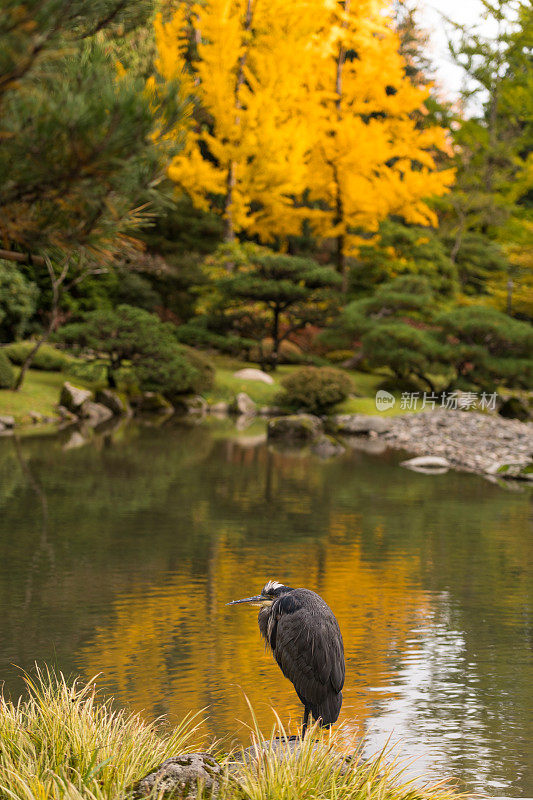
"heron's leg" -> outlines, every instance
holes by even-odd
[[[308,722],[310,711],[309,707],[305,706],[304,708],[304,712],[301,738],[304,739],[306,733]]]

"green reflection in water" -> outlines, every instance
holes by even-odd
[[[368,753],[382,746],[389,736],[401,740],[403,753],[419,758],[414,768],[452,777],[492,794],[533,795],[532,599],[533,539],[528,524],[530,493],[505,491],[478,477],[453,473],[432,478],[399,469],[394,453],[377,457],[354,451],[326,464],[309,455],[271,451],[261,442],[263,429],[258,425],[237,440],[226,422],[205,426],[123,427],[78,449],[64,449],[67,439],[0,440],[0,677],[13,695],[21,690],[17,666],[29,669],[36,659],[88,677],[101,672],[100,683],[124,702],[152,717],[165,713],[175,720],[188,711],[207,707],[206,732],[244,741],[249,718],[244,693],[249,697],[266,732],[274,720],[270,706],[296,727],[302,710],[294,693],[260,643],[253,610],[225,607],[227,600],[256,592],[269,577],[318,590],[336,611],[345,639],[347,679],[342,717],[347,737],[364,736]]]

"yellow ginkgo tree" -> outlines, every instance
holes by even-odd
[[[290,0],[204,0],[196,7],[182,2],[172,19],[155,23],[161,71],[173,79],[180,71],[184,76],[182,83],[195,98],[196,112],[192,115],[185,148],[169,165],[168,176],[200,207],[218,210],[224,217],[226,242],[242,231],[267,242],[300,233],[304,218],[309,220],[318,238],[335,240],[338,271],[345,273],[346,256],[354,253],[363,233],[373,232],[388,214],[399,214],[412,223],[435,224],[435,217],[424,199],[444,192],[452,179],[451,171],[437,172],[433,154],[445,144],[445,130],[418,126],[415,113],[426,97],[425,91],[410,84],[384,0]]]
[[[206,0],[191,9],[183,3],[169,22],[156,21],[156,37],[161,64],[167,64],[169,80],[180,70],[185,76],[199,110],[192,118],[186,148],[169,165],[168,176],[201,207],[215,206],[225,218],[225,241],[231,241],[240,230],[259,235],[264,241],[299,231],[302,215],[296,212],[293,199],[304,192],[311,132],[305,129],[305,116],[298,110],[305,74],[310,72],[315,54],[310,44],[315,24],[309,13],[311,0],[296,0],[290,4],[276,0]],[[192,29],[196,55],[191,60],[188,39]]]
[[[446,147],[446,131],[438,126],[419,128],[414,112],[420,109],[427,95],[426,90],[413,85],[406,76],[404,62],[399,52],[399,41],[386,14],[387,4],[379,0],[344,0],[327,4],[330,10],[324,28],[317,40],[317,59],[309,105],[314,134],[309,160],[309,198],[317,203],[312,219],[315,232],[323,239],[336,239],[336,263],[339,271],[346,276],[346,257],[356,253],[363,234],[377,230],[380,221],[392,214],[401,216],[409,223],[436,225],[436,216],[426,202],[429,197],[443,194],[454,179],[452,170],[437,171],[434,158],[436,151]]]

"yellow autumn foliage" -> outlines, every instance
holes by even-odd
[[[380,221],[390,214],[402,215],[408,222],[435,226],[436,218],[425,200],[444,193],[454,178],[451,171],[436,171],[435,151],[447,149],[445,131],[437,127],[419,129],[414,114],[426,99],[426,90],[416,87],[406,78],[398,40],[387,15],[388,4],[382,0],[337,3],[332,0],[268,0],[207,0],[194,8],[182,3],[168,23],[159,18],[155,24],[160,73],[181,74],[196,99],[198,112],[188,128],[186,149],[169,165],[168,175],[199,207],[223,209],[230,235],[241,230],[266,242],[300,233],[303,220],[308,219],[319,238],[342,237],[346,253],[353,251],[359,241],[357,233],[377,230]],[[195,60],[187,60],[187,34],[195,39]]]

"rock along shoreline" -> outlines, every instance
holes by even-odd
[[[359,434],[380,439],[387,447],[404,450],[416,455],[434,457],[436,467],[443,458],[450,467],[457,470],[494,475],[509,473],[508,477],[515,477],[531,464],[533,453],[533,424],[504,418],[496,414],[487,414],[471,411],[437,409],[418,413],[392,417],[368,417],[366,423],[362,415],[332,418],[337,434],[355,434],[355,428],[360,427]],[[499,472],[505,465],[511,465],[507,471]]]

